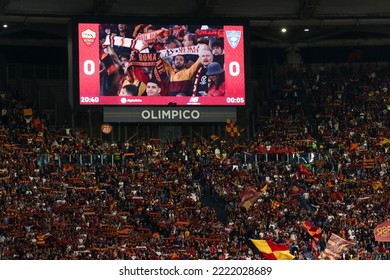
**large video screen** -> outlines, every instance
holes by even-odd
[[[143,23],[138,24],[122,22],[109,23],[77,22],[78,39],[76,44],[78,48],[78,105],[89,105],[150,106],[156,105],[165,106],[179,105],[212,106],[242,106],[246,104],[245,69],[244,51],[245,51],[244,25],[237,24],[225,25],[195,24],[190,25],[178,23],[167,24]]]

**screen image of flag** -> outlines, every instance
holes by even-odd
[[[308,220],[303,223],[303,226],[307,231],[317,242],[319,241],[321,237],[322,229],[318,227],[317,227],[310,221]]]
[[[348,252],[351,247],[355,245],[355,243],[344,239],[334,233],[333,232],[327,242],[325,249],[321,253],[318,259],[323,260],[332,260],[341,259],[341,254],[344,252]]]
[[[236,137],[240,136],[240,132],[238,130],[237,123],[232,121],[233,120],[227,119],[226,122],[226,131],[227,135],[228,135],[232,137]]]
[[[294,259],[294,257],[290,252],[288,246],[283,244],[278,244],[272,241],[268,240],[262,240],[250,239],[251,241],[256,247],[263,255],[266,259],[271,260],[290,260]]]

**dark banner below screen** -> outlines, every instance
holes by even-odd
[[[120,122],[124,123],[128,122],[151,123],[193,123],[206,122],[210,123],[221,122],[226,122],[227,119],[236,120],[236,107],[213,107],[215,108],[205,107],[200,108],[176,107],[173,108],[161,107],[104,107],[104,122]]]

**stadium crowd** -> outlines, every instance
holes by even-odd
[[[372,229],[389,218],[389,130],[390,120],[389,65],[349,64],[317,67],[305,66],[282,75],[257,124],[257,133],[250,140],[220,136],[212,139],[180,137],[174,140],[156,139],[141,139],[127,143],[112,144],[77,133],[66,127],[55,128],[50,117],[35,111],[30,115],[24,111],[31,104],[25,104],[15,89],[1,89],[0,170],[0,259],[264,259],[263,255],[252,245],[249,239],[265,239],[287,245],[295,259],[316,259],[325,248],[331,232],[355,244],[342,255],[342,259],[390,259],[389,242],[377,242]],[[319,230],[313,237],[303,225],[309,220]]]

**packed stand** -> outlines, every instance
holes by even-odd
[[[265,239],[287,245],[295,259],[316,259],[325,248],[327,240],[332,232],[355,244],[342,255],[342,259],[389,259],[389,243],[375,241],[373,230],[375,226],[389,219],[389,142],[388,91],[389,82],[387,68],[374,68],[370,65],[361,65],[358,70],[350,66],[326,66],[295,69],[282,77],[280,86],[258,123],[258,134],[249,140],[223,138],[162,140],[158,139],[142,139],[136,142],[111,144],[79,134],[66,127],[54,129],[49,117],[44,115],[25,117],[22,112],[27,105],[20,103],[14,90],[2,89],[1,146],[2,150],[0,192],[0,259],[264,259],[263,255],[251,244],[250,239]],[[303,225],[308,220],[322,231],[315,242]]]

